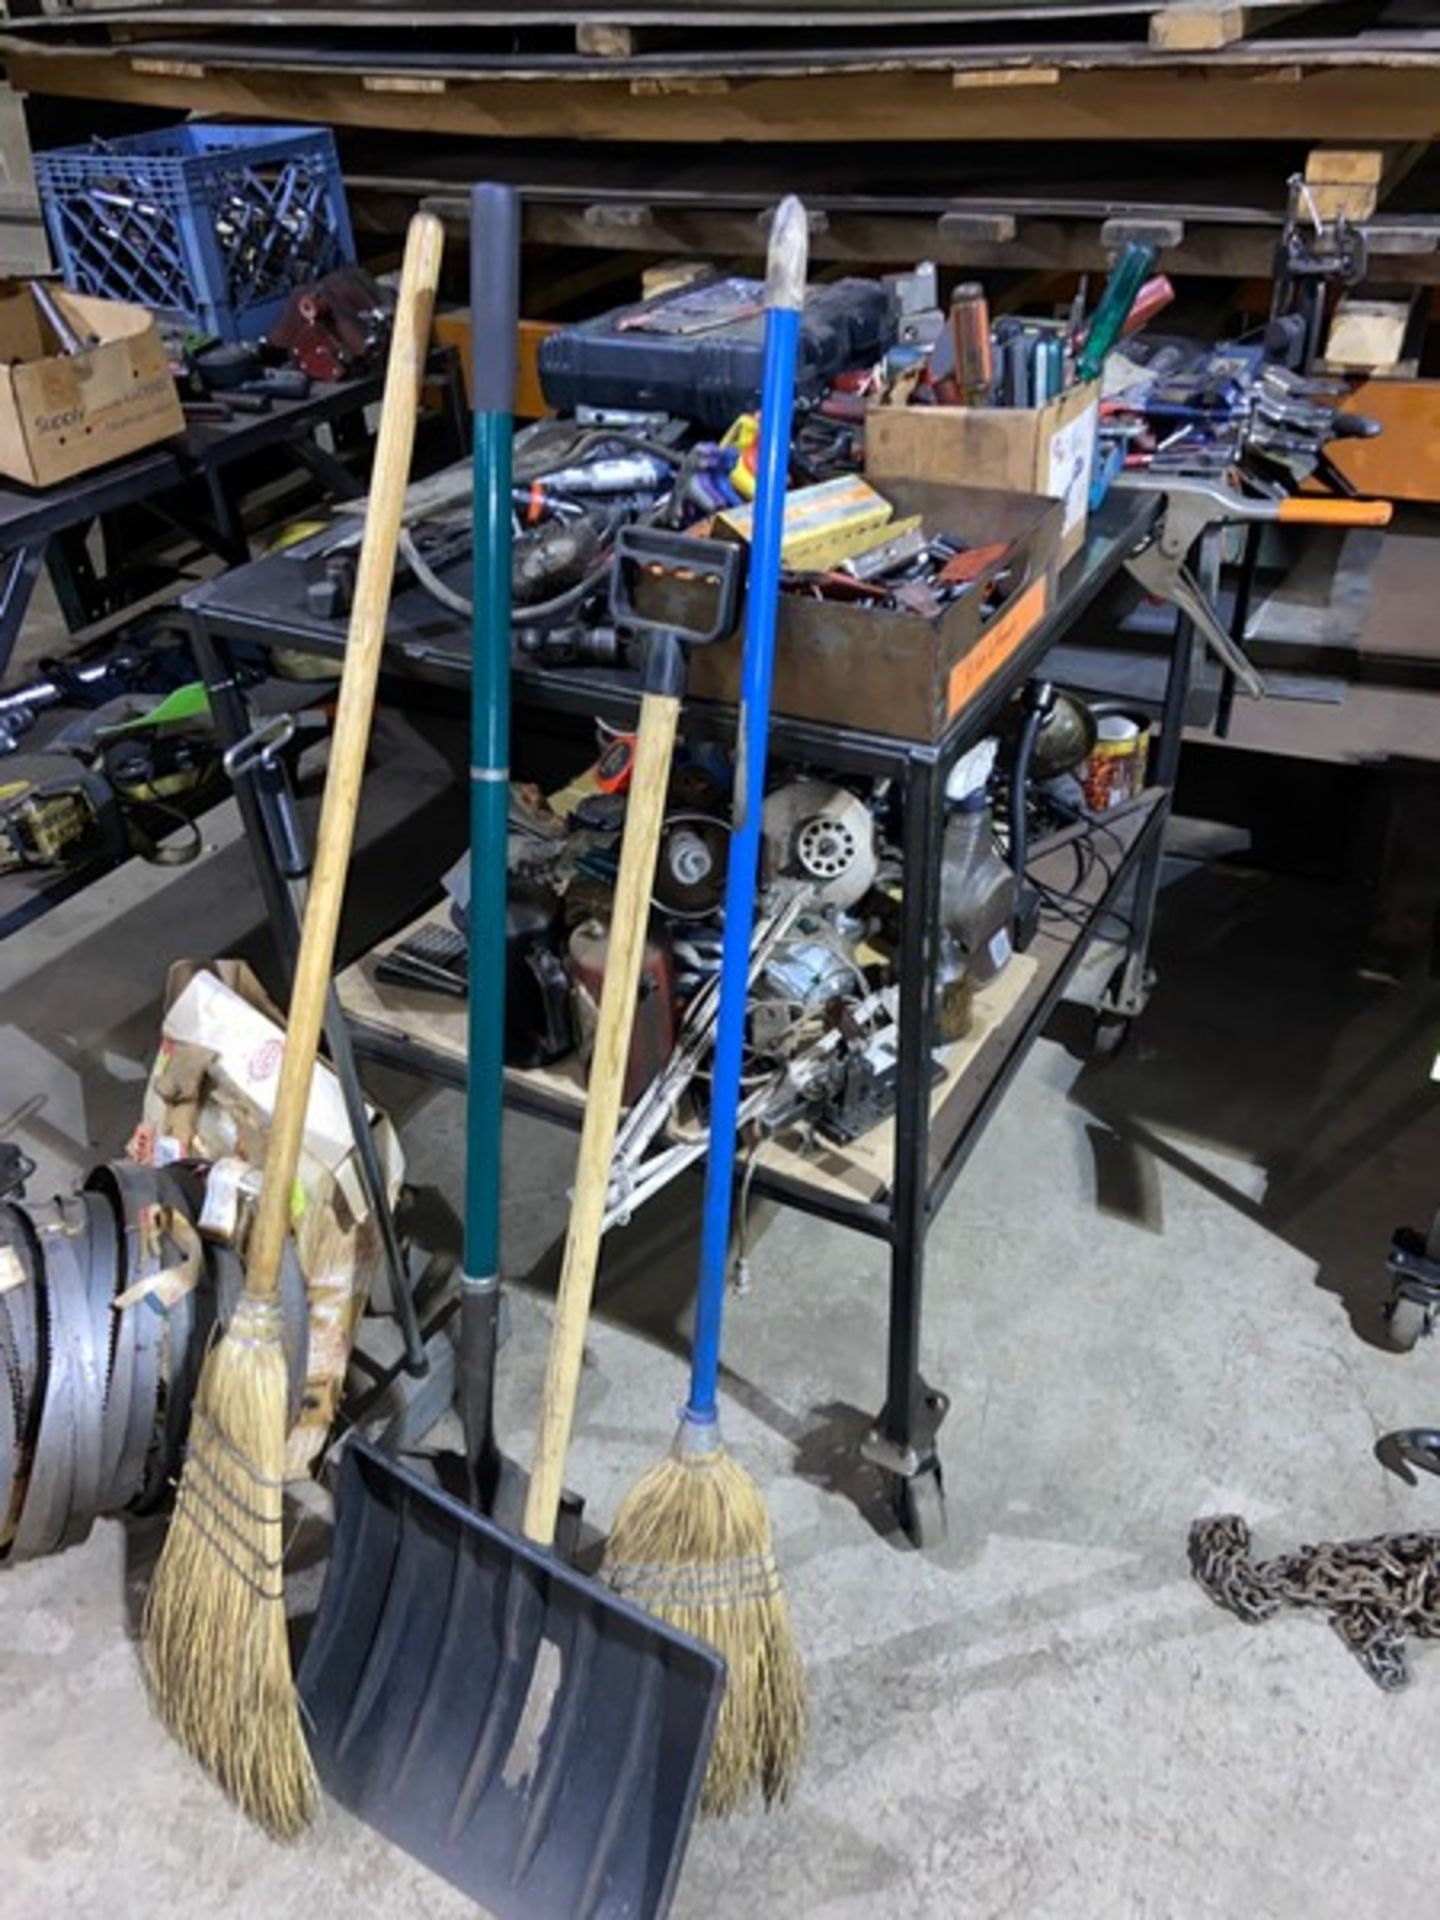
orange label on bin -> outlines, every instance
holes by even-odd
[[[999,616],[971,650],[951,670],[948,682],[948,716],[953,717],[980,689],[1034,629],[1046,610],[1048,602],[1048,581],[1042,574]]]

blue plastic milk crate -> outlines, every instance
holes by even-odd
[[[140,304],[228,340],[260,338],[276,322],[293,290],[355,260],[354,242],[334,138],[319,128],[185,124],[148,134],[36,154],[35,171],[52,244],[67,286],[87,294]]]

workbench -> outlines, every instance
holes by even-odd
[[[899,1074],[894,1118],[846,1148],[828,1145],[814,1158],[779,1141],[767,1145],[750,1171],[751,1191],[878,1238],[890,1247],[890,1299],[885,1401],[863,1451],[891,1476],[897,1514],[917,1542],[933,1541],[944,1521],[937,1434],[949,1402],[920,1372],[924,1254],[927,1229],[1108,913],[1128,891],[1124,942],[1100,1021],[1110,1041],[1142,1007],[1148,989],[1147,954],[1195,639],[1188,621],[1177,622],[1147,792],[1102,834],[1104,846],[1059,924],[1050,923],[977,999],[977,1030],[941,1057],[941,1078],[932,1076],[932,981],[937,953],[945,781],[960,754],[991,730],[1001,710],[1123,576],[1123,561],[1150,532],[1161,505],[1157,495],[1114,495],[1092,519],[1085,546],[1062,574],[1053,610],[956,718],[940,741],[920,741],[779,717],[772,724],[771,758],[828,774],[888,777],[900,797],[904,875],[899,944]],[[236,647],[344,654],[344,622],[318,619],[306,609],[304,564],[277,555],[193,589],[183,603],[221,731],[238,740],[251,724],[237,672]],[[359,1053],[457,1087],[464,1080],[463,1016],[430,997],[376,984],[373,954],[342,975],[339,987]],[[393,601],[386,655],[386,698],[403,701],[418,683],[466,700],[469,630],[411,583]],[[565,714],[633,726],[639,701],[633,677],[617,669],[540,667],[517,650],[511,681],[517,721]],[[243,774],[235,785],[281,953],[293,950],[293,905],[254,774]],[[507,1073],[507,1098],[517,1107],[577,1127],[584,1088],[562,1067]],[[681,723],[687,734],[734,739],[734,709],[690,700]],[[1069,882],[1068,848],[1029,870],[1062,891]]]
[[[364,491],[364,479],[319,440],[323,428],[363,443],[363,410],[381,397],[383,366],[346,382],[316,383],[305,400],[275,401],[266,413],[238,413],[228,420],[193,424],[179,437],[43,490],[0,482],[0,678],[3,682],[42,565],[50,575],[65,621],[72,632],[122,611],[127,602],[125,578],[134,543],[120,526],[119,516],[140,509],[231,566],[251,557],[240,502],[243,468],[257,456],[269,456],[271,481],[276,463],[307,469],[329,496],[350,497]],[[450,373],[445,387],[452,410],[461,405],[458,385]],[[98,526],[101,546],[97,565],[87,542]]]
[[[271,490],[284,475],[308,472],[327,498],[353,498],[365,492],[369,439],[363,413],[380,398],[385,374],[381,368],[344,382],[315,384],[306,400],[276,402],[268,413],[195,424],[178,438],[43,491],[0,482],[0,684],[4,676],[42,567],[48,573],[71,632],[124,612],[134,596],[138,517],[147,515],[175,541],[191,541],[230,566],[248,562],[252,549],[242,509],[249,487],[258,481]],[[0,939],[65,901],[117,862],[99,854],[75,866],[14,871],[0,876]],[[432,356],[437,406],[416,471],[451,460],[468,441],[469,427],[457,355],[443,347]],[[44,745],[40,734],[21,736],[21,748]],[[318,436],[326,427],[334,438],[330,448]],[[265,526],[274,526],[274,498]],[[90,536],[99,529],[98,557]]]

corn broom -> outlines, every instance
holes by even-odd
[[[722,1445],[717,1406],[719,1354],[728,1258],[739,1095],[771,691],[782,529],[798,335],[806,275],[808,232],[804,208],[792,195],[778,208],[770,236],[758,478],[747,603],[734,823],[728,861],[721,976],[691,1387],[671,1454],[639,1481],[622,1502],[606,1548],[605,1573],[613,1586],[672,1625],[712,1643],[727,1659],[727,1680],[701,1804],[711,1813],[729,1814],[758,1789],[767,1804],[786,1795],[799,1768],[805,1733],[805,1685],[773,1548],[765,1500],[754,1480]]]
[[[242,1296],[201,1373],[174,1514],[148,1597],[144,1631],[147,1678],[156,1708],[171,1731],[250,1817],[278,1839],[296,1836],[313,1817],[318,1790],[298,1710],[289,1652],[283,1582],[283,1475],[289,1392],[277,1290],[319,1043],[373,711],[443,239],[439,221],[425,214],[411,221],[396,309],[370,493],[310,890],[306,906],[284,1052]]]

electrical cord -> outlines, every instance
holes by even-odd
[[[1070,888],[1058,888],[1027,871],[1026,878],[1040,896],[1042,917],[1057,919],[1079,928],[1097,926],[1102,919],[1113,918],[1129,933],[1130,924],[1110,908],[1098,914],[1093,904],[1082,898],[1098,866],[1103,876],[1103,891],[1108,892],[1114,881],[1118,869],[1099,852],[1096,842],[1102,833],[1122,855],[1126,849],[1118,833],[1104,822],[1096,821],[1084,837],[1068,843],[1076,866]]]
[[[547,451],[544,459],[530,471],[532,464],[518,448],[515,463],[517,483],[525,486],[544,479],[547,472],[557,472],[582,460],[584,455],[602,446],[613,446],[663,459],[674,469],[680,466],[683,456],[671,446],[625,430],[598,427],[588,431],[569,444],[563,458],[557,462]]]
[[[444,582],[423,557],[407,529],[400,535],[399,550],[421,588],[447,610],[466,620],[473,616],[473,602]],[[604,565],[561,594],[549,600],[512,609],[512,626],[525,626],[546,624],[573,610],[609,576],[609,560]]]

